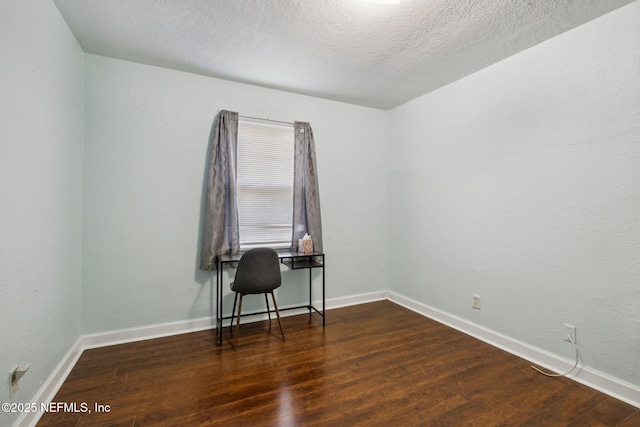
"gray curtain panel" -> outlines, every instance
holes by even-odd
[[[295,139],[294,176],[294,201],[293,224],[292,249],[297,249],[299,240],[308,232],[313,241],[314,251],[323,252],[323,245],[318,180],[313,132],[308,122],[294,122]]]
[[[201,256],[200,268],[204,270],[215,270],[215,260],[216,254],[238,253],[240,249],[236,185],[238,113],[223,110],[219,112],[210,144],[208,176],[204,214]]]

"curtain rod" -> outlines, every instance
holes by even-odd
[[[240,113],[239,112],[239,117],[247,119],[252,119],[256,120],[265,121],[282,124],[293,126],[294,125],[294,121],[281,119],[270,118],[252,114]]]

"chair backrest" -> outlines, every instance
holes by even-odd
[[[244,294],[256,294],[270,292],[281,285],[281,276],[279,259],[276,251],[270,248],[257,248],[249,250],[243,254],[239,262],[234,281],[233,287],[235,291]]]

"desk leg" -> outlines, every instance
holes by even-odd
[[[308,305],[309,313],[310,318],[312,315],[312,268],[308,268],[309,274],[309,307]]]
[[[222,266],[219,262],[216,267],[216,296],[217,306],[216,308],[217,312],[216,317],[217,321],[218,345],[222,347],[222,328],[223,317],[222,310],[222,285],[223,277]]]
[[[321,267],[322,273],[322,317],[323,327],[325,327],[325,318],[326,314],[325,309],[325,258],[323,254],[322,259],[322,269]]]

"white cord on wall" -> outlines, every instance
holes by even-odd
[[[568,371],[566,373],[560,374],[546,372],[539,368],[533,365],[531,365],[532,368],[542,374],[551,377],[562,377],[566,376],[572,372],[578,366],[579,360],[579,355],[576,343],[573,339],[570,332],[568,332],[567,337],[568,339],[573,345],[575,353],[575,362],[572,368]]]

